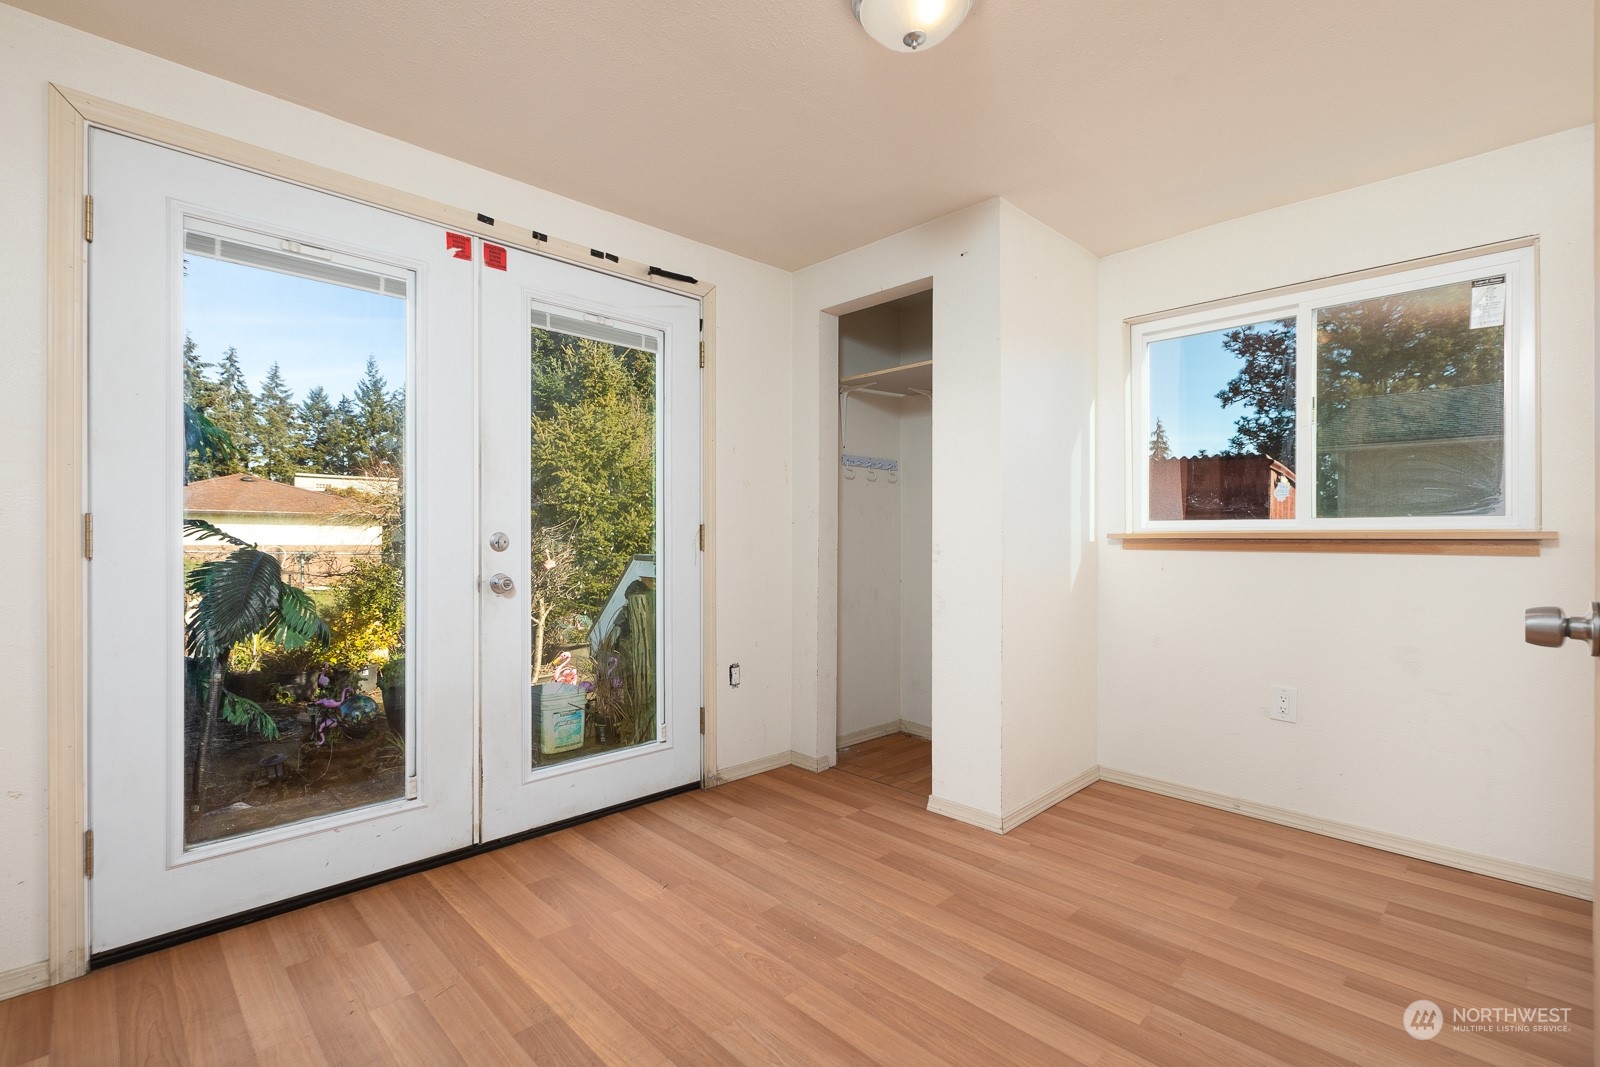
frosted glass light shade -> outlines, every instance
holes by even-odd
[[[854,0],[854,10],[857,18],[869,36],[891,50],[899,52],[924,51],[939,44],[959,26],[973,6],[973,0]]]

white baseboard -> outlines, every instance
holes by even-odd
[[[994,832],[1004,834],[1016,828],[1042,812],[1100,780],[1100,768],[1092,767],[1082,773],[1026,803],[998,816],[988,812],[941,798],[930,796],[927,810]]]
[[[817,772],[829,769],[834,763],[834,756],[813,757],[791,750],[721,769],[709,780],[708,785],[713,787],[751,776],[787,766],[797,766],[809,771]]]
[[[2,1000],[49,986],[50,969],[48,960],[0,973],[0,1000]]]
[[[1349,842],[1582,899],[1594,900],[1594,880],[1398,836],[1383,832],[1109,768],[1100,769],[1101,780],[1223,810]]]
[[[842,748],[901,732],[901,723],[898,719],[889,722],[869,727],[839,736],[837,740],[837,747]]]
[[[927,806],[928,811],[996,833],[1002,833],[1002,818],[992,813],[930,795]]]
[[[902,733],[925,740],[932,740],[931,726],[906,719],[899,719],[839,736],[836,747],[843,748],[897,733]]]
[[[713,776],[710,783],[712,786],[725,784],[742,778],[790,765],[791,761],[791,753],[785,751],[770,756],[720,769]]]
[[[836,758],[835,754],[830,754],[814,757],[792,750],[788,755],[790,764],[814,772],[825,771],[834,765]]]
[[[1001,819],[1001,833],[1008,832],[1063,800],[1100,780],[1102,772],[1098,766],[1094,766],[1027,803],[1004,814]]]

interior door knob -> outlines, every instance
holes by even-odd
[[[504,597],[511,597],[515,591],[515,583],[510,576],[502,572],[497,572],[490,578],[489,585],[490,590],[497,595]]]
[[[1568,617],[1560,607],[1539,607],[1527,609],[1525,613],[1525,639],[1527,643],[1545,647],[1559,647],[1569,638],[1587,643],[1593,656],[1600,656],[1600,602],[1593,602],[1589,617]]]

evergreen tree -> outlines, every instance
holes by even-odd
[[[388,392],[386,379],[380,374],[375,357],[369,355],[363,379],[357,384],[353,401],[355,422],[352,428],[356,453],[352,458],[363,473],[394,476],[398,473],[403,453],[403,422],[404,400],[402,391]]]
[[[1158,416],[1150,443],[1150,458],[1157,460],[1165,460],[1171,458],[1172,454],[1168,437],[1161,419]]]
[[[332,455],[332,444],[336,428],[334,424],[336,410],[322,386],[314,386],[295,411],[295,425],[297,432],[296,464],[299,470],[324,473],[342,471],[343,457]]]
[[[653,551],[655,538],[654,357],[649,353],[535,330],[531,451],[534,530],[560,530],[572,550],[577,572],[570,592],[563,590],[557,614],[597,616],[632,555]]]
[[[258,472],[273,481],[292,483],[298,460],[299,445],[293,396],[284,380],[278,363],[274,361],[263,381],[255,404],[258,428],[257,439],[260,461]]]
[[[251,391],[243,373],[236,348],[229,347],[217,365],[219,372],[214,394],[215,400],[210,412],[211,421],[237,446],[238,455],[215,461],[212,477],[250,470],[257,456],[255,403]]]
[[[187,418],[200,422],[209,422],[216,412],[217,398],[217,384],[208,377],[207,372],[213,365],[201,359],[196,341],[186,333],[182,353],[183,395]],[[202,442],[186,442],[187,451],[186,482],[214,477],[226,460],[221,449],[198,447]]]
[[[201,358],[197,344],[190,335],[186,334],[182,350],[184,401],[209,415],[214,404],[216,386],[207,376],[207,370],[213,366]]]
[[[325,434],[325,473],[351,474],[360,473],[364,459],[364,450],[360,447],[357,426],[358,419],[354,405],[348,397],[342,396],[335,406]]]

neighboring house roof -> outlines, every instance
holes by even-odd
[[[1342,410],[1333,410],[1318,427],[1317,440],[1319,451],[1397,443],[1496,437],[1504,433],[1503,385],[1486,385],[1428,389],[1352,398],[1346,402]]]
[[[352,509],[350,500],[332,494],[307,490],[248,474],[236,474],[193,482],[184,487],[184,509],[191,513],[257,515],[312,516],[324,519],[350,515]],[[373,520],[358,517],[357,525],[371,525]]]

